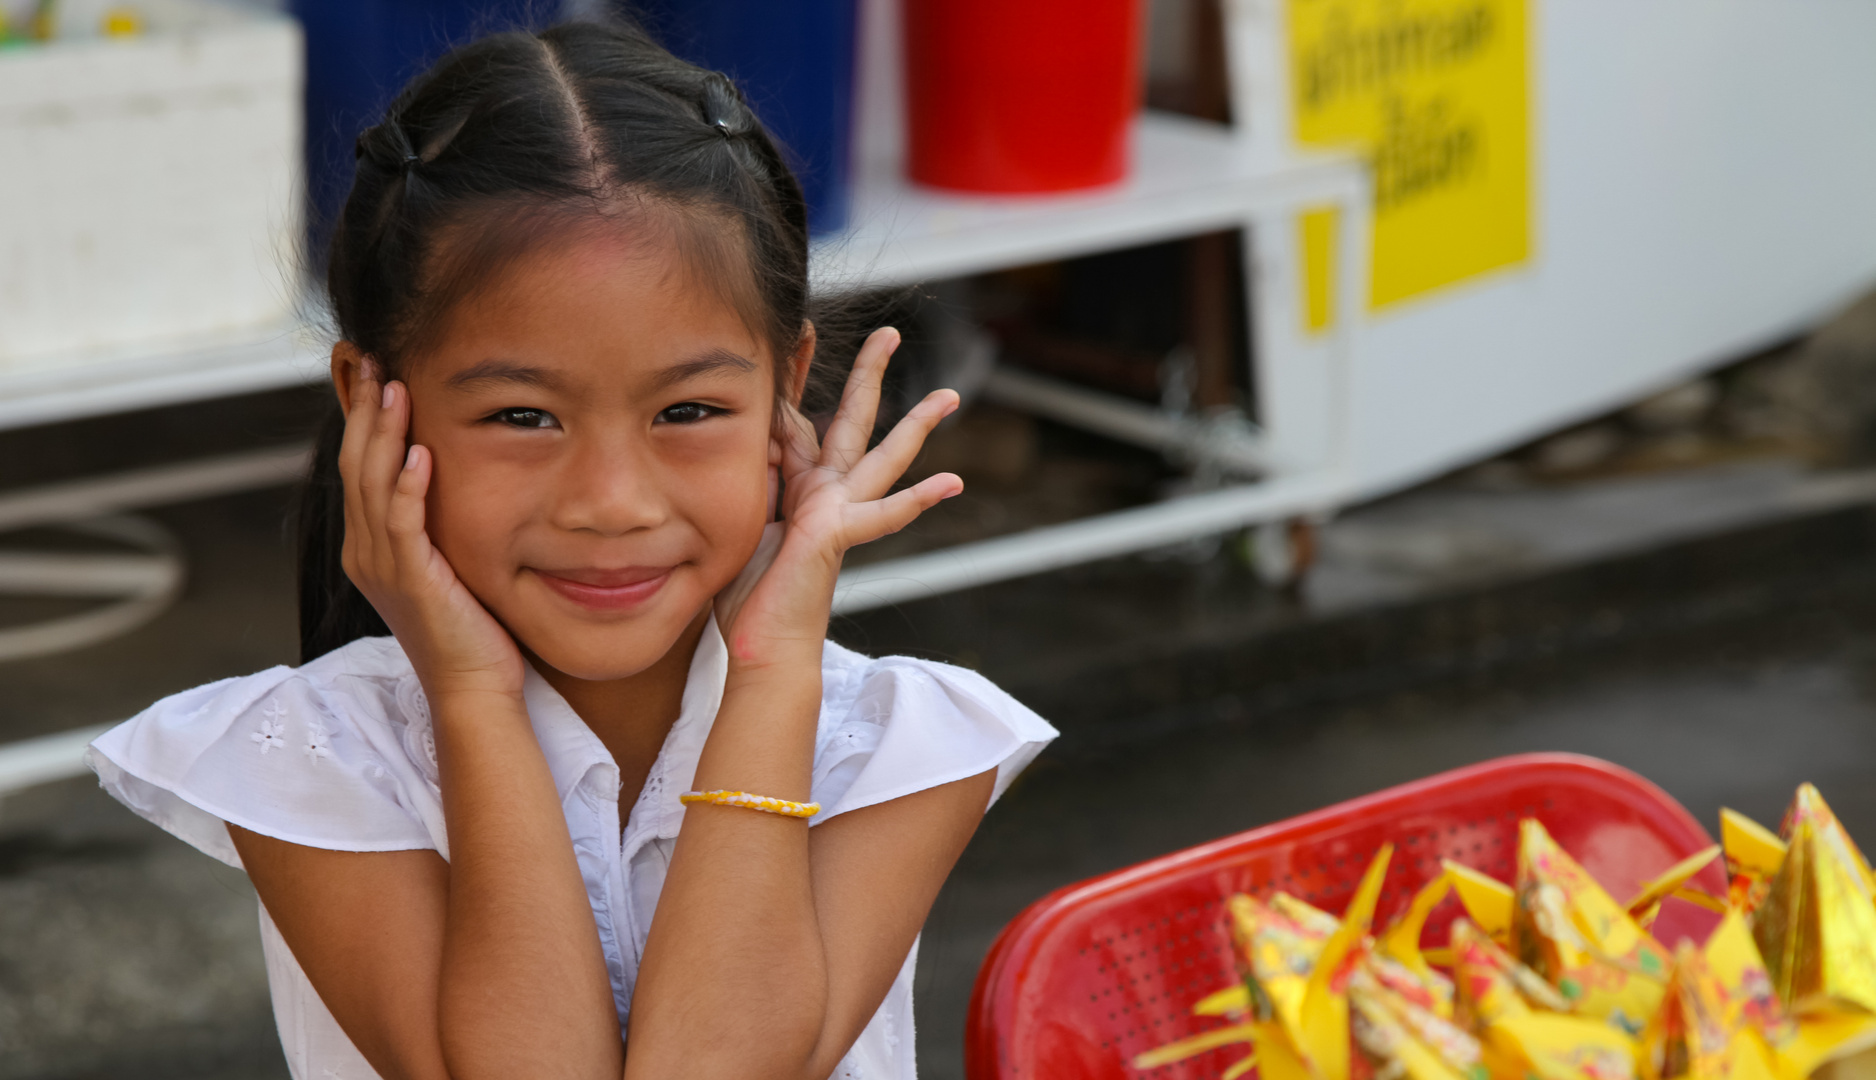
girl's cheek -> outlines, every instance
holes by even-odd
[[[509,568],[503,565],[510,537],[514,534],[517,523],[529,516],[526,501],[542,491],[539,482],[528,482],[531,472],[523,464],[477,454],[469,447],[453,447],[437,452],[438,466],[427,499],[427,525],[432,541],[465,582],[499,579]],[[445,459],[444,454],[452,449],[459,451]]]
[[[686,515],[705,536],[711,548],[726,555],[751,551],[770,515],[771,486],[766,437],[759,440],[747,438],[738,441],[731,453],[699,454],[687,461],[674,462],[672,494],[686,507]]]

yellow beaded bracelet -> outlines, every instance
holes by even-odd
[[[723,790],[707,791],[690,791],[680,795],[680,803],[686,805],[701,803],[740,807],[795,818],[810,818],[821,810],[820,804],[813,802],[806,803],[755,795],[741,791]]]

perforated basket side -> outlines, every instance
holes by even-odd
[[[1517,821],[1534,815],[1617,896],[1625,896],[1648,877],[1711,841],[1689,814],[1651,783],[1608,763],[1570,755],[1523,755],[1450,772],[1174,854],[1059,890],[1025,910],[999,937],[980,972],[967,1029],[966,1061],[970,1080],[1172,1078],[1215,1077],[1246,1051],[1231,1047],[1143,1073],[1127,1065],[1135,1054],[1224,1022],[1190,1017],[1194,1002],[1236,980],[1223,921],[1223,900],[1235,891],[1266,895],[1279,888],[1338,913],[1373,854],[1384,841],[1397,845],[1377,914],[1384,922],[1450,858],[1508,881],[1514,875]],[[1458,906],[1450,900],[1430,919],[1427,941],[1442,941]]]

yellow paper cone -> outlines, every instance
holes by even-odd
[[[1393,996],[1375,982],[1358,972],[1350,983],[1351,1033],[1357,1045],[1381,1066],[1376,1075],[1403,1074],[1409,1080],[1467,1080],[1474,1077],[1481,1064],[1481,1051],[1477,1040],[1450,1023]]]
[[[1348,976],[1348,963],[1370,934],[1374,912],[1393,849],[1391,844],[1384,844],[1373,858],[1356,889],[1337,930],[1326,942],[1308,979],[1298,1025],[1290,1033],[1299,1056],[1320,1080],[1349,1080],[1349,1003],[1340,981]]]
[[[1380,951],[1398,961],[1423,978],[1430,981],[1436,976],[1422,952],[1420,944],[1428,916],[1451,889],[1450,878],[1443,873],[1424,886],[1415,894],[1408,907],[1390,926],[1380,940]]]
[[[1681,887],[1722,853],[1721,846],[1715,845],[1682,860],[1642,886],[1636,895],[1624,906],[1631,916],[1639,920],[1645,925],[1650,923],[1662,900],[1681,891]]]
[[[1775,989],[1788,1009],[1797,1014],[1840,1008],[1876,1013],[1876,913],[1864,858],[1813,786],[1802,785],[1787,816],[1787,852],[1752,920],[1753,935]]]
[[[1632,1080],[1636,1075],[1636,1048],[1632,1039],[1606,1022],[1563,1014],[1532,1011],[1503,1017],[1488,1029],[1487,1037],[1495,1049],[1519,1063],[1526,1075],[1541,1080]]]
[[[1480,1032],[1504,1016],[1526,1013],[1534,1007],[1564,1013],[1569,1006],[1559,993],[1534,972],[1518,962],[1469,921],[1461,919],[1454,922],[1450,933],[1455,957],[1456,1012],[1461,1022]]]
[[[1582,867],[1563,851],[1535,819],[1521,821],[1516,911],[1513,922],[1513,954],[1556,987],[1579,1015],[1605,1019],[1633,1035],[1639,1033],[1660,1002],[1670,964],[1667,951],[1637,924]]]
[[[1443,863],[1445,875],[1459,897],[1470,919],[1494,940],[1504,942],[1509,940],[1515,909],[1515,893],[1513,888],[1483,873],[1446,859]]]

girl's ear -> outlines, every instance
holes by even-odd
[[[805,321],[795,352],[787,359],[785,395],[787,401],[799,409],[814,356],[817,338],[812,321]]]
[[[341,340],[334,345],[331,356],[331,375],[334,388],[342,411],[349,416],[355,390],[360,380],[375,380],[376,374],[370,358],[349,341]]]

